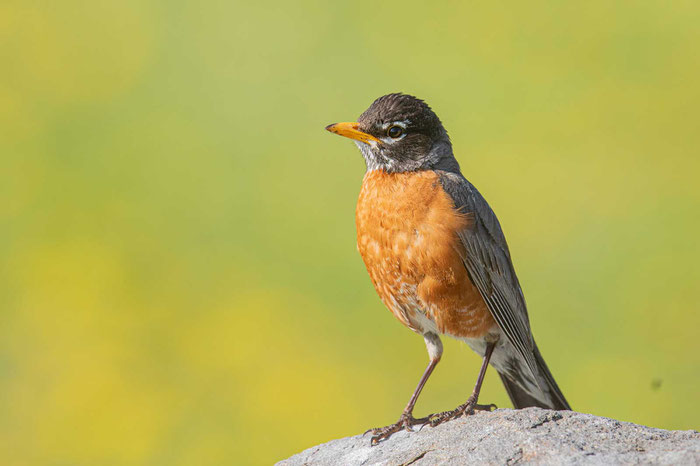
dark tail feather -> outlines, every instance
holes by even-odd
[[[500,377],[513,404],[516,409],[531,407],[537,407],[560,410],[572,410],[550,372],[537,347],[535,345],[534,352],[535,358],[541,377],[537,377],[540,385],[545,384],[547,392],[543,391],[539,394],[549,401],[546,403],[528,393],[518,384],[510,379],[505,375],[499,373]]]
[[[529,407],[544,407],[541,402],[540,402],[531,396],[518,385],[510,380],[504,374],[498,373],[515,409],[519,409]]]

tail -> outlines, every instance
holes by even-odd
[[[540,373],[537,376],[537,380],[536,387],[529,383],[518,383],[517,379],[521,380],[531,378],[528,370],[528,376],[522,377],[525,373],[517,374],[521,377],[508,377],[515,374],[506,374],[499,372],[500,377],[513,404],[516,409],[531,407],[538,407],[559,410],[572,410],[558,386],[535,344],[534,351],[535,360]],[[529,386],[527,391],[523,385]],[[524,367],[519,370],[527,370]]]

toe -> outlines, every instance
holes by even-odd
[[[482,405],[476,404],[473,407],[474,410],[482,411],[486,411],[490,412],[498,408],[495,404]]]

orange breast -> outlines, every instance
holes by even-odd
[[[455,232],[470,226],[470,216],[456,211],[450,198],[441,187],[437,174],[430,171],[388,174],[381,170],[366,172],[356,210],[357,242],[359,251],[364,261],[372,281],[382,301],[402,323],[418,333],[431,330],[457,337],[474,338],[484,336],[496,323],[479,293],[468,277],[460,256],[464,250]]]

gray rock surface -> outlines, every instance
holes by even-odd
[[[310,448],[279,463],[284,466],[301,465],[425,465],[441,464],[452,465],[477,464],[565,464],[588,465],[632,464],[700,465],[700,434],[696,431],[668,431],[575,412],[543,410],[537,407],[519,410],[501,409],[490,413],[478,412],[474,415],[457,419],[433,428],[426,426],[417,432],[400,432],[376,446],[370,446],[370,434],[344,438]]]

